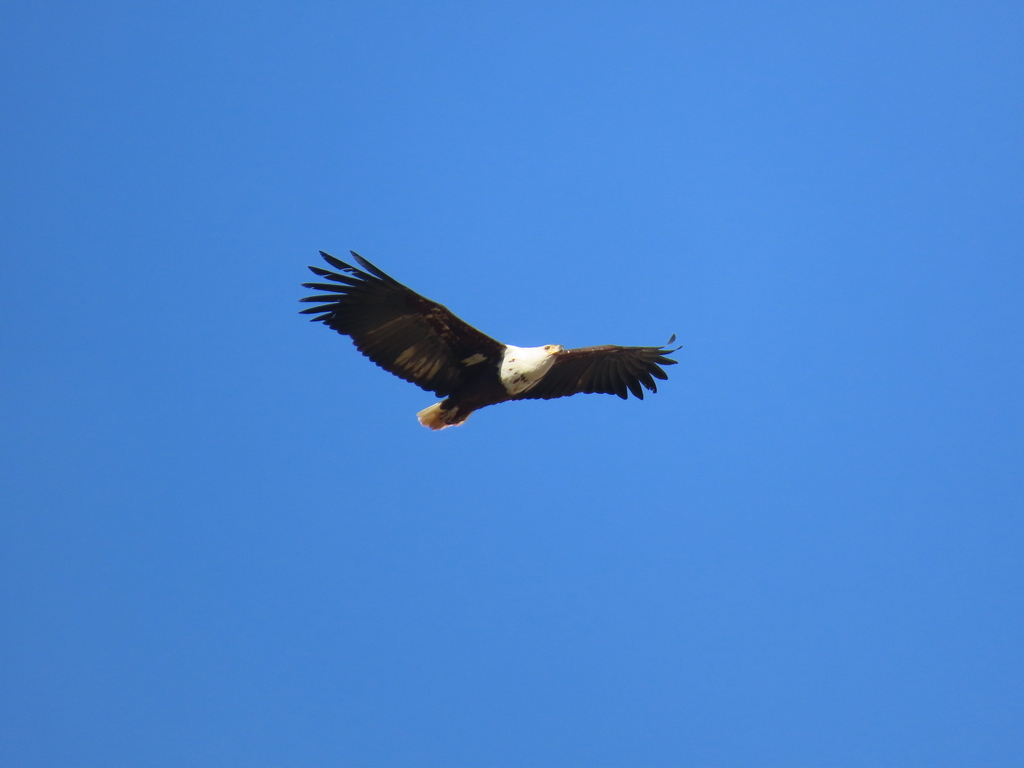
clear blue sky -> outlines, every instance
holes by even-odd
[[[1021,3],[105,3],[5,3],[0,12],[0,500],[0,764],[12,766],[674,766],[1021,766],[1024,761],[1024,17]],[[497,338],[520,345],[661,344],[674,331],[684,345],[668,382],[644,402],[597,395],[484,409],[461,428],[429,433],[414,414],[437,399],[373,367],[343,338],[296,314],[319,248],[343,257],[350,247]]]

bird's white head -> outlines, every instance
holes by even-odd
[[[565,349],[560,345],[549,345],[525,348],[507,344],[500,369],[500,378],[507,391],[512,394],[519,394],[535,384],[550,368],[555,363],[554,356]]]

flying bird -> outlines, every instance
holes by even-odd
[[[402,285],[356,253],[350,252],[362,270],[321,251],[322,258],[339,272],[310,265],[312,273],[331,282],[303,283],[304,288],[326,292],[299,300],[318,304],[300,311],[336,331],[351,337],[357,349],[379,367],[444,399],[416,414],[420,423],[434,431],[461,424],[476,410],[503,402],[528,399],[550,399],[582,393],[606,393],[628,399],[629,392],[643,400],[643,388],[656,393],[655,379],[668,379],[662,367],[678,362],[667,357],[675,335],[663,347],[629,347],[610,345],[571,349],[555,344],[533,347],[520,347],[499,342],[466,323],[443,306]]]

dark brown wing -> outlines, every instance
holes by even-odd
[[[500,361],[505,346],[464,322],[443,306],[420,295],[399,283],[354,252],[353,257],[366,271],[361,270],[321,251],[321,257],[344,274],[317,267],[308,267],[313,273],[332,282],[326,283],[303,283],[304,287],[328,293],[302,298],[302,302],[315,302],[319,305],[302,310],[302,314],[313,314],[312,321],[319,321],[340,333],[350,336],[358,349],[378,366],[441,397],[446,397],[461,384],[472,365],[486,364],[481,360]]]
[[[514,399],[550,399],[581,393],[598,393],[615,394],[626,400],[630,391],[639,399],[644,398],[643,387],[655,393],[657,389],[654,379],[665,380],[669,378],[660,365],[673,365],[678,362],[664,356],[676,350],[667,348],[675,339],[674,334],[664,347],[626,347],[610,345],[567,350],[558,354],[552,366],[536,385]]]

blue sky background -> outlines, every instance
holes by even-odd
[[[1024,11],[1019,3],[253,3],[155,4],[9,2],[0,7],[0,360],[0,764],[16,766],[1020,766],[1024,760],[1024,75]],[[350,247],[497,338],[521,345],[659,344],[675,331],[684,345],[662,391],[643,402],[596,395],[491,408],[444,434],[424,431],[413,415],[436,398],[374,368],[342,338],[296,313],[319,248],[343,256]]]

